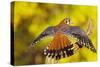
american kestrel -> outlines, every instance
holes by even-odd
[[[68,18],[66,18],[62,20],[59,24],[55,26],[51,26],[47,28],[34,40],[33,41],[31,44],[31,46],[33,46],[37,43],[42,39],[47,36],[53,36],[53,40],[51,42],[46,48],[45,50],[44,48],[44,54],[49,57],[55,58],[56,60],[61,58],[62,57],[66,57],[66,56],[68,57],[72,55],[78,50],[84,46],[91,50],[92,52],[96,52],[96,50],[88,36],[85,31],[84,31],[78,26],[70,26],[71,22],[72,21]],[[70,38],[75,39],[77,40],[74,42],[72,42]]]

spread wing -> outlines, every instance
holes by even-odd
[[[51,26],[47,28],[38,36],[38,37],[34,39],[30,46],[30,47],[34,45],[42,39],[47,36],[53,36],[54,34],[54,28],[55,27]]]
[[[69,29],[67,29],[64,33],[73,37],[77,39],[76,45],[77,44],[80,46],[84,46],[90,49],[91,51],[96,52],[96,50],[93,45],[91,41],[85,32],[77,26],[70,26]]]

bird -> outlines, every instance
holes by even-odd
[[[53,39],[49,45],[44,49],[44,55],[53,59],[53,58],[57,60],[61,59],[63,56],[63,58],[71,56],[77,52],[77,50],[81,49],[83,46],[87,48],[93,52],[96,53],[96,50],[92,42],[85,31],[83,30],[78,26],[71,26],[70,24],[72,23],[70,18],[65,18],[59,22],[60,23],[54,26],[50,26],[45,29],[38,37],[33,40],[30,46],[31,47],[33,47],[35,45],[45,37],[50,36],[54,37],[53,38]],[[75,40],[74,42],[70,39],[74,39]]]

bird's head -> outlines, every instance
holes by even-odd
[[[63,19],[61,23],[68,24],[68,25],[72,23],[70,18],[66,18],[64,19]]]
[[[71,22],[70,18],[66,18],[62,20],[57,26],[57,27],[62,28],[62,27],[67,25],[68,26],[73,23]]]

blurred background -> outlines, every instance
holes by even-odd
[[[14,24],[14,62],[15,60],[14,64],[17,65],[40,64],[44,64],[45,62],[45,57],[43,53],[43,51],[48,44],[49,44],[52,39],[52,37],[49,37],[45,38],[38,43],[35,47],[32,48],[31,47],[29,51],[28,48],[32,41],[45,29],[49,26],[54,26],[58,24],[59,24],[60,21],[65,18],[70,18],[73,23],[72,25],[79,26],[84,30],[86,31],[87,29],[87,23],[89,18],[93,19],[92,20],[93,28],[91,35],[89,37],[91,40],[96,49],[97,49],[97,7],[95,6],[89,6],[77,5],[59,4],[41,3],[23,2],[12,2],[11,5],[11,10],[12,24]],[[96,54],[92,52],[86,48],[83,47],[82,49],[77,52],[77,53],[70,57],[66,58],[62,58],[60,61],[60,63],[74,62],[91,61],[96,61],[97,59],[97,54]],[[28,52],[24,52],[27,50],[28,50]]]

